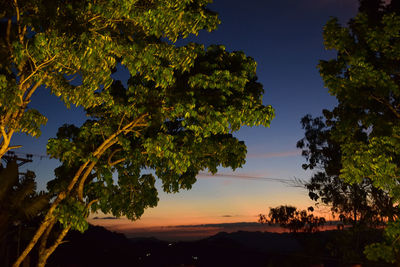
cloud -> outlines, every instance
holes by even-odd
[[[301,155],[301,151],[299,150],[294,150],[290,151],[279,152],[265,153],[249,153],[247,156],[247,158],[273,158],[286,157],[297,156]]]
[[[205,224],[185,225],[168,226],[165,228],[208,228],[212,227],[217,228],[230,228],[248,226],[259,226],[261,225],[257,222],[236,222],[232,223],[219,223]]]
[[[224,216],[220,216],[223,217],[228,218],[233,217],[235,216],[229,215],[222,215]]]
[[[107,217],[99,217],[95,216],[97,217],[92,218],[92,220],[110,220],[119,219],[116,217],[109,216]]]
[[[225,173],[219,173],[213,174],[206,172],[200,172],[197,177],[198,178],[228,178],[239,179],[250,180],[263,181],[276,182],[289,183],[293,183],[293,180],[291,179],[280,178],[266,177],[255,176],[243,174]]]

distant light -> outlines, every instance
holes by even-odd
[[[191,257],[195,260],[198,260],[198,257],[197,256],[193,256]]]
[[[168,246],[172,246],[173,244],[174,243],[169,243]]]
[[[151,255],[151,253],[147,253],[146,256],[147,257]]]

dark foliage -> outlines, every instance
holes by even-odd
[[[259,215],[259,222],[262,223],[275,224],[279,224],[281,227],[286,228],[295,233],[300,231],[312,233],[318,231],[318,228],[326,223],[326,218],[315,216],[309,212],[313,212],[313,208],[309,206],[308,210],[297,210],[297,208],[292,206],[283,205],[275,208],[270,208],[269,212],[268,217],[262,214]]]
[[[16,157],[8,157],[4,166],[0,163],[0,266],[10,266],[12,262],[32,235],[34,228],[43,210],[48,206],[49,200],[49,196],[43,192],[36,192],[36,188],[35,173],[29,170],[24,173],[19,173],[19,166]]]
[[[302,149],[302,154],[305,158],[307,163],[302,166],[305,169],[316,170],[309,182],[303,184],[309,192],[309,197],[318,204],[324,204],[330,206],[333,214],[338,215],[341,220],[347,223],[373,226],[381,224],[388,220],[391,221],[398,215],[399,210],[388,193],[383,190],[374,187],[371,180],[367,178],[363,179],[361,183],[349,183],[339,177],[342,166],[341,161],[342,156],[339,142],[338,144],[330,134],[335,130],[336,122],[333,118],[334,114],[330,111],[324,110],[325,117],[318,117],[314,118],[309,115],[304,116],[301,121],[302,126],[305,131],[305,137],[297,142],[297,147]],[[360,128],[358,135],[360,140],[367,138]]]

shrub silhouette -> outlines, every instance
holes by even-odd
[[[263,224],[263,223],[274,224],[278,224],[282,227],[290,230],[290,232],[297,232],[301,231],[306,232],[314,232],[318,231],[318,228],[326,223],[325,217],[314,216],[311,212],[315,210],[311,207],[309,207],[308,210],[297,210],[295,206],[282,205],[275,208],[270,208],[268,216],[261,214],[259,216],[259,222]]]

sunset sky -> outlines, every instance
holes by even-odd
[[[323,108],[332,108],[336,102],[324,87],[316,66],[319,60],[330,58],[336,55],[331,51],[325,51],[323,46],[322,29],[327,20],[333,16],[338,17],[341,23],[345,23],[357,13],[358,0],[288,0],[272,1],[250,0],[245,1],[229,0],[216,0],[209,7],[218,13],[222,22],[213,33],[203,32],[190,40],[207,45],[224,44],[228,51],[242,50],[258,62],[257,74],[265,90],[264,103],[274,107],[276,114],[270,128],[244,128],[234,135],[244,141],[248,148],[247,162],[242,168],[233,172],[229,169],[220,169],[218,176],[212,177],[206,173],[201,174],[191,190],[173,194],[166,194],[159,190],[159,202],[158,207],[146,210],[141,220],[129,223],[126,219],[112,220],[103,220],[104,224],[119,226],[121,230],[154,226],[239,222],[255,222],[259,213],[268,212],[268,208],[284,204],[290,204],[304,209],[312,204],[304,190],[273,179],[291,180],[295,178],[307,179],[311,175],[300,167],[304,161],[296,147],[296,142],[304,136],[299,121],[305,114],[320,115]],[[13,145],[24,145],[16,152],[46,155],[46,143],[48,138],[54,137],[58,127],[65,123],[74,123],[80,125],[86,119],[81,109],[66,109],[59,99],[49,94],[48,90],[43,89],[38,91],[33,98],[31,107],[39,109],[49,120],[38,140],[20,134],[13,139]],[[58,165],[58,161],[35,157],[33,163],[23,166],[36,172],[39,189],[44,189],[46,182],[52,178],[54,168]],[[99,217],[109,216],[100,214]]]

